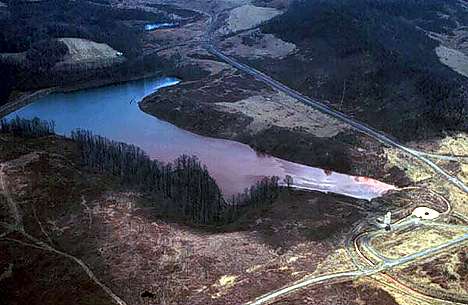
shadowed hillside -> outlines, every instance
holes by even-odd
[[[466,118],[468,103],[466,93],[467,80],[440,62],[434,50],[440,43],[430,38],[427,31],[443,33],[451,32],[458,24],[467,24],[468,14],[456,1],[410,1],[400,0],[390,1],[360,0],[356,1],[340,0],[327,1],[314,0],[294,2],[285,14],[277,17],[262,26],[264,33],[272,33],[284,40],[295,43],[299,48],[299,52],[275,64],[259,61],[255,63],[278,79],[310,96],[330,101],[334,107],[359,118],[404,140],[428,137],[443,131],[467,130],[468,125]]]
[[[0,17],[0,67],[3,73],[0,85],[0,104],[4,103],[13,91],[23,91],[39,89],[46,87],[75,85],[80,82],[103,79],[117,82],[148,73],[152,73],[163,65],[157,56],[145,56],[143,49],[143,24],[151,22],[170,22],[169,13],[162,11],[149,12],[139,9],[116,8],[106,5],[108,1],[87,1],[52,0],[35,2],[25,1],[5,1],[6,9],[8,14]],[[109,63],[105,66],[82,63],[77,64],[71,69],[57,69],[56,64],[61,62],[70,53],[65,43],[59,40],[64,37],[85,39],[91,43],[100,43],[115,50],[121,57],[108,59]]]

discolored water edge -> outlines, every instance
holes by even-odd
[[[54,120],[57,134],[68,135],[77,128],[86,129],[96,134],[115,140],[139,146],[152,158],[167,162],[171,161],[183,154],[195,155],[206,165],[210,173],[217,181],[226,197],[241,192],[265,176],[277,176],[283,179],[287,174],[293,178],[293,187],[302,189],[336,193],[356,198],[369,200],[379,196],[396,187],[365,177],[358,177],[324,170],[284,160],[257,152],[247,145],[234,141],[201,136],[179,128],[144,112],[138,106],[138,102],[146,96],[161,88],[179,84],[179,79],[168,77],[158,78],[154,77],[114,85],[65,93],[54,93],[40,98],[28,105],[8,115],[7,119],[17,116],[28,118],[38,117],[44,120]]]

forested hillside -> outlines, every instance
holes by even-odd
[[[134,9],[115,9],[84,1],[49,0],[36,2],[24,1],[6,1],[11,16],[0,21],[1,26],[0,39],[0,53],[13,53],[26,51],[36,43],[53,38],[68,37],[78,37],[106,43],[130,57],[138,55],[141,51],[141,45],[139,39],[139,32],[126,25],[123,21],[132,20],[145,20],[150,22],[156,20],[163,22],[169,21],[167,17],[161,14],[151,13]]]
[[[0,105],[8,97],[12,90],[28,90],[42,87],[72,83],[91,76],[78,73],[60,76],[55,74],[50,70],[68,52],[63,43],[54,40],[63,37],[82,38],[101,43],[105,43],[123,54],[128,61],[127,65],[122,65],[105,74],[107,78],[113,76],[118,79],[119,74],[128,73],[128,66],[133,66],[135,73],[144,68],[139,60],[142,55],[142,44],[141,37],[143,33],[142,29],[135,28],[130,21],[149,22],[169,22],[168,14],[158,13],[152,13],[135,9],[120,9],[103,6],[104,1],[95,1],[96,3],[85,1],[54,0],[33,2],[8,0],[4,1],[9,14],[0,19],[0,53],[21,53],[26,54],[20,60],[10,61],[6,60],[0,61],[0,67],[3,73],[0,85]],[[103,71],[97,71],[95,78],[103,78]]]
[[[468,13],[456,0],[397,0],[387,1],[365,0],[295,1],[285,14],[277,17],[262,26],[264,33],[272,33],[284,40],[295,43],[300,51],[277,65],[269,65],[265,62],[256,62],[282,81],[310,96],[330,101],[336,108],[353,115],[404,140],[420,137],[428,137],[443,131],[467,130],[468,126],[467,113],[468,109],[467,80],[440,62],[434,50],[440,43],[428,37],[428,30],[449,34],[457,25],[468,24]]]

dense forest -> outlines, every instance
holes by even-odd
[[[267,207],[272,204],[279,194],[279,181],[277,177],[266,177],[258,182],[243,193],[235,196],[230,200],[225,200],[216,182],[210,175],[207,169],[196,157],[183,155],[170,163],[162,163],[156,160],[151,160],[139,147],[113,141],[93,134],[88,131],[78,130],[72,133],[71,138],[78,145],[81,156],[82,165],[99,173],[112,175],[118,178],[122,187],[140,192],[146,195],[161,214],[195,224],[214,225],[220,225],[234,221],[249,209],[255,209]],[[4,120],[0,121],[0,133],[11,133],[17,136],[28,137],[40,137],[54,134],[54,123],[37,119],[29,120],[18,118],[8,121]]]
[[[455,0],[384,0],[312,0],[308,1],[295,1],[284,15],[276,17],[262,26],[262,32],[272,33],[284,40],[294,42],[300,51],[278,65],[268,66],[268,62],[258,63],[276,77],[308,95],[329,101],[338,109],[356,115],[361,119],[404,140],[428,137],[442,132],[468,129],[467,115],[468,111],[467,80],[440,62],[434,50],[440,43],[427,36],[427,30],[447,34],[459,24],[468,24],[468,16]]]
[[[8,14],[0,17],[0,53],[25,53],[25,57],[19,62],[6,60],[0,61],[0,69],[4,72],[0,84],[0,104],[4,102],[13,90],[29,90],[48,86],[72,84],[83,79],[95,79],[110,78],[118,80],[128,74],[136,74],[142,71],[146,71],[150,65],[152,71],[161,61],[154,58],[142,58],[143,54],[142,38],[143,30],[135,27],[128,21],[150,22],[170,22],[169,14],[159,13],[152,13],[135,9],[119,9],[101,5],[106,1],[79,1],[62,0],[32,1],[22,1],[6,0]],[[116,50],[123,53],[128,61],[109,70],[92,71],[93,75],[87,75],[87,71],[72,71],[58,75],[50,70],[67,52],[67,47],[55,39],[63,37],[70,37],[87,39],[97,42],[107,44]]]
[[[140,32],[127,25],[124,21],[133,20],[169,22],[170,21],[166,15],[147,12],[135,9],[117,9],[85,1],[50,0],[46,1],[22,1],[6,0],[10,14],[7,18],[0,20],[0,53],[13,53],[26,51],[34,44],[54,38],[67,37],[78,37],[109,44],[113,48],[125,53],[129,57],[138,56],[141,52]]]

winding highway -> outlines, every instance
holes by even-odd
[[[214,30],[213,15],[209,15],[209,21],[210,27],[206,34],[204,46],[208,52],[237,69],[252,76],[273,88],[319,111],[348,124],[359,132],[363,133],[385,145],[398,149],[408,155],[412,156],[425,164],[452,184],[462,190],[463,192],[468,193],[468,187],[459,179],[447,173],[447,172],[428,158],[431,158],[448,161],[455,161],[462,162],[466,161],[466,156],[446,156],[433,154],[419,151],[405,146],[389,136],[361,122],[322,103],[315,99],[309,98],[258,70],[240,62],[217,49],[212,37]],[[358,270],[344,272],[311,277],[305,279],[259,297],[253,301],[246,303],[246,305],[258,305],[267,304],[282,296],[289,294],[299,289],[312,285],[345,279],[353,279],[364,276],[368,276],[430,256],[434,255],[451,248],[460,246],[464,244],[468,241],[468,233],[462,236],[435,247],[434,247],[396,259],[392,260],[385,258],[376,251],[371,251],[379,258],[384,258],[380,264],[374,266],[357,248],[357,253],[367,262],[372,264],[365,267],[359,263],[353,255],[350,256]],[[398,222],[397,227],[410,226],[416,224],[413,220],[406,221],[402,220]],[[451,211],[451,204],[447,201],[447,211],[442,214],[449,214]],[[358,225],[353,232],[360,231],[362,225]],[[356,246],[357,239],[352,240]],[[402,286],[411,290],[411,287]],[[374,250],[371,246],[369,250]]]
[[[232,57],[228,56],[215,47],[211,39],[205,46],[207,51],[234,67],[252,76],[273,88],[284,93],[289,96],[296,99],[301,102],[330,116],[348,124],[356,130],[373,138],[384,144],[398,149],[414,157],[428,165],[434,171],[439,174],[466,193],[468,193],[468,187],[460,180],[456,177],[453,177],[428,158],[428,156],[436,156],[427,153],[421,152],[405,146],[381,132],[376,130],[369,126],[352,118],[345,114],[333,109],[317,100],[303,95],[295,90],[290,88],[278,81],[248,65],[239,62]],[[446,157],[446,160],[453,160],[453,157]]]
[[[358,240],[368,234],[373,236],[377,234],[386,233],[384,229],[371,232],[363,232],[356,236],[354,243],[358,255],[366,261],[369,265],[365,268],[358,266],[359,270],[355,270],[309,277],[275,291],[266,294],[244,305],[258,305],[267,304],[281,297],[285,296],[302,288],[309,286],[345,280],[352,280],[361,277],[374,275],[393,268],[435,255],[452,248],[463,246],[468,240],[468,233],[434,247],[430,248],[396,259],[389,259],[382,256],[369,245],[370,236],[364,240],[363,245],[372,253],[382,260],[380,264],[375,264],[360,251],[358,244]],[[417,223],[411,218],[404,221],[399,221],[395,228],[402,229]],[[389,276],[384,273],[384,277],[397,283],[402,287],[406,289],[413,290]],[[413,291],[422,297],[430,299],[435,299],[434,297],[423,294],[417,291]],[[422,224],[433,225],[433,223],[429,222]],[[457,302],[450,302],[457,304]]]
[[[367,263],[367,267],[374,267],[379,264],[396,265],[405,264],[407,259],[411,259],[411,255],[406,256],[399,259],[393,259],[386,257],[373,248],[371,244],[371,239],[379,238],[379,236],[387,233],[383,228],[372,232],[364,231],[358,234],[353,238],[354,250],[363,261]],[[409,216],[395,221],[392,225],[392,231],[404,230],[413,226],[429,226],[450,228],[461,229],[467,232],[461,236],[438,246],[432,247],[419,252],[419,255],[434,255],[444,250],[453,246],[462,246],[468,241],[468,227],[463,225],[457,225],[429,220],[419,220],[411,216]],[[434,294],[419,291],[387,273],[383,272],[381,274],[383,280],[381,284],[388,285],[390,284],[398,286],[398,289],[402,289],[413,295],[413,297],[428,300],[442,302],[448,302],[452,304],[466,304],[453,300],[442,299]],[[380,262],[375,262],[365,255],[361,250],[360,244],[365,250]],[[451,209],[451,204],[447,200],[447,209],[440,215],[446,215],[450,213]],[[347,249],[350,256],[354,260],[354,255]],[[355,263],[355,266],[362,267]]]

